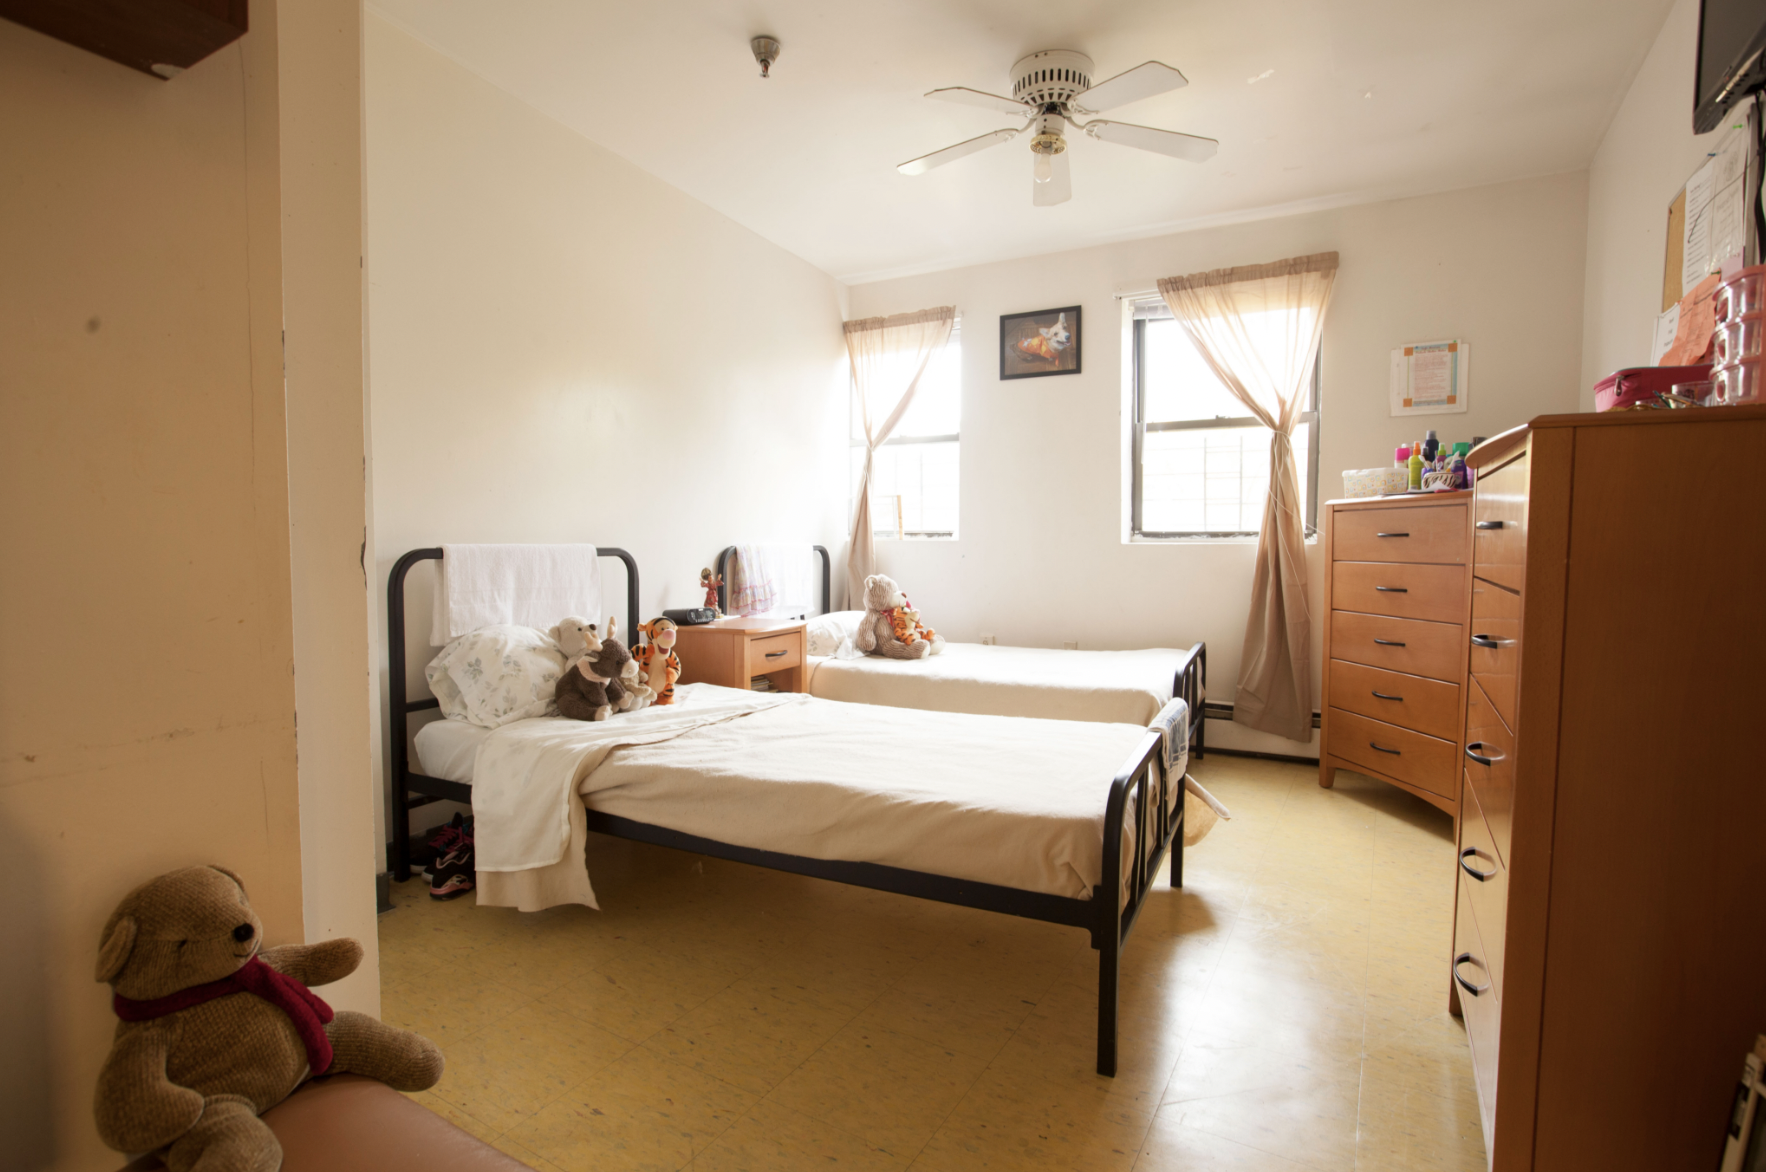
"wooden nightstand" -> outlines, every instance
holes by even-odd
[[[702,682],[748,690],[752,676],[767,676],[780,692],[800,692],[804,691],[805,623],[762,618],[727,618],[708,624],[677,627],[676,651],[682,663],[681,683]]]

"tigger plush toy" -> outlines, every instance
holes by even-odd
[[[631,650],[634,660],[639,664],[640,678],[657,694],[653,704],[660,706],[672,704],[675,697],[674,687],[681,673],[681,663],[674,649],[677,638],[675,622],[666,618],[657,618],[639,627],[648,640],[643,646],[634,645]]]

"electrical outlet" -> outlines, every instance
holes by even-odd
[[[983,645],[992,646],[997,644],[997,638],[995,634],[989,633],[981,633],[979,642]]]
[[[1063,649],[1070,650],[1079,650],[1079,645],[1077,641],[1067,641],[1063,643]]]

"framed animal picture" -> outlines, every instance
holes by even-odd
[[[1004,380],[1079,373],[1081,369],[1081,307],[1072,307],[1000,316],[1000,378]]]

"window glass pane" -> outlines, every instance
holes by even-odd
[[[938,435],[955,435],[960,433],[961,405],[961,357],[960,330],[953,330],[947,344],[929,358],[914,399],[893,433],[891,438]],[[853,390],[851,440],[863,442],[862,418],[858,408],[855,386]],[[904,360],[904,378],[910,373]],[[886,414],[876,420],[880,425]]]
[[[1149,320],[1144,324],[1143,419],[1148,422],[1250,417],[1251,410],[1223,386],[1175,320]]]
[[[1268,495],[1270,432],[1260,424],[1245,427],[1189,429],[1146,433],[1143,444],[1141,532],[1150,533],[1259,533]],[[1310,492],[1310,423],[1296,425],[1293,440],[1296,468],[1303,496]]]
[[[872,526],[877,537],[950,538],[957,536],[959,468],[959,441],[931,443],[888,444],[879,448],[874,458],[871,489]],[[864,461],[863,447],[851,448],[849,499],[855,499]]]

